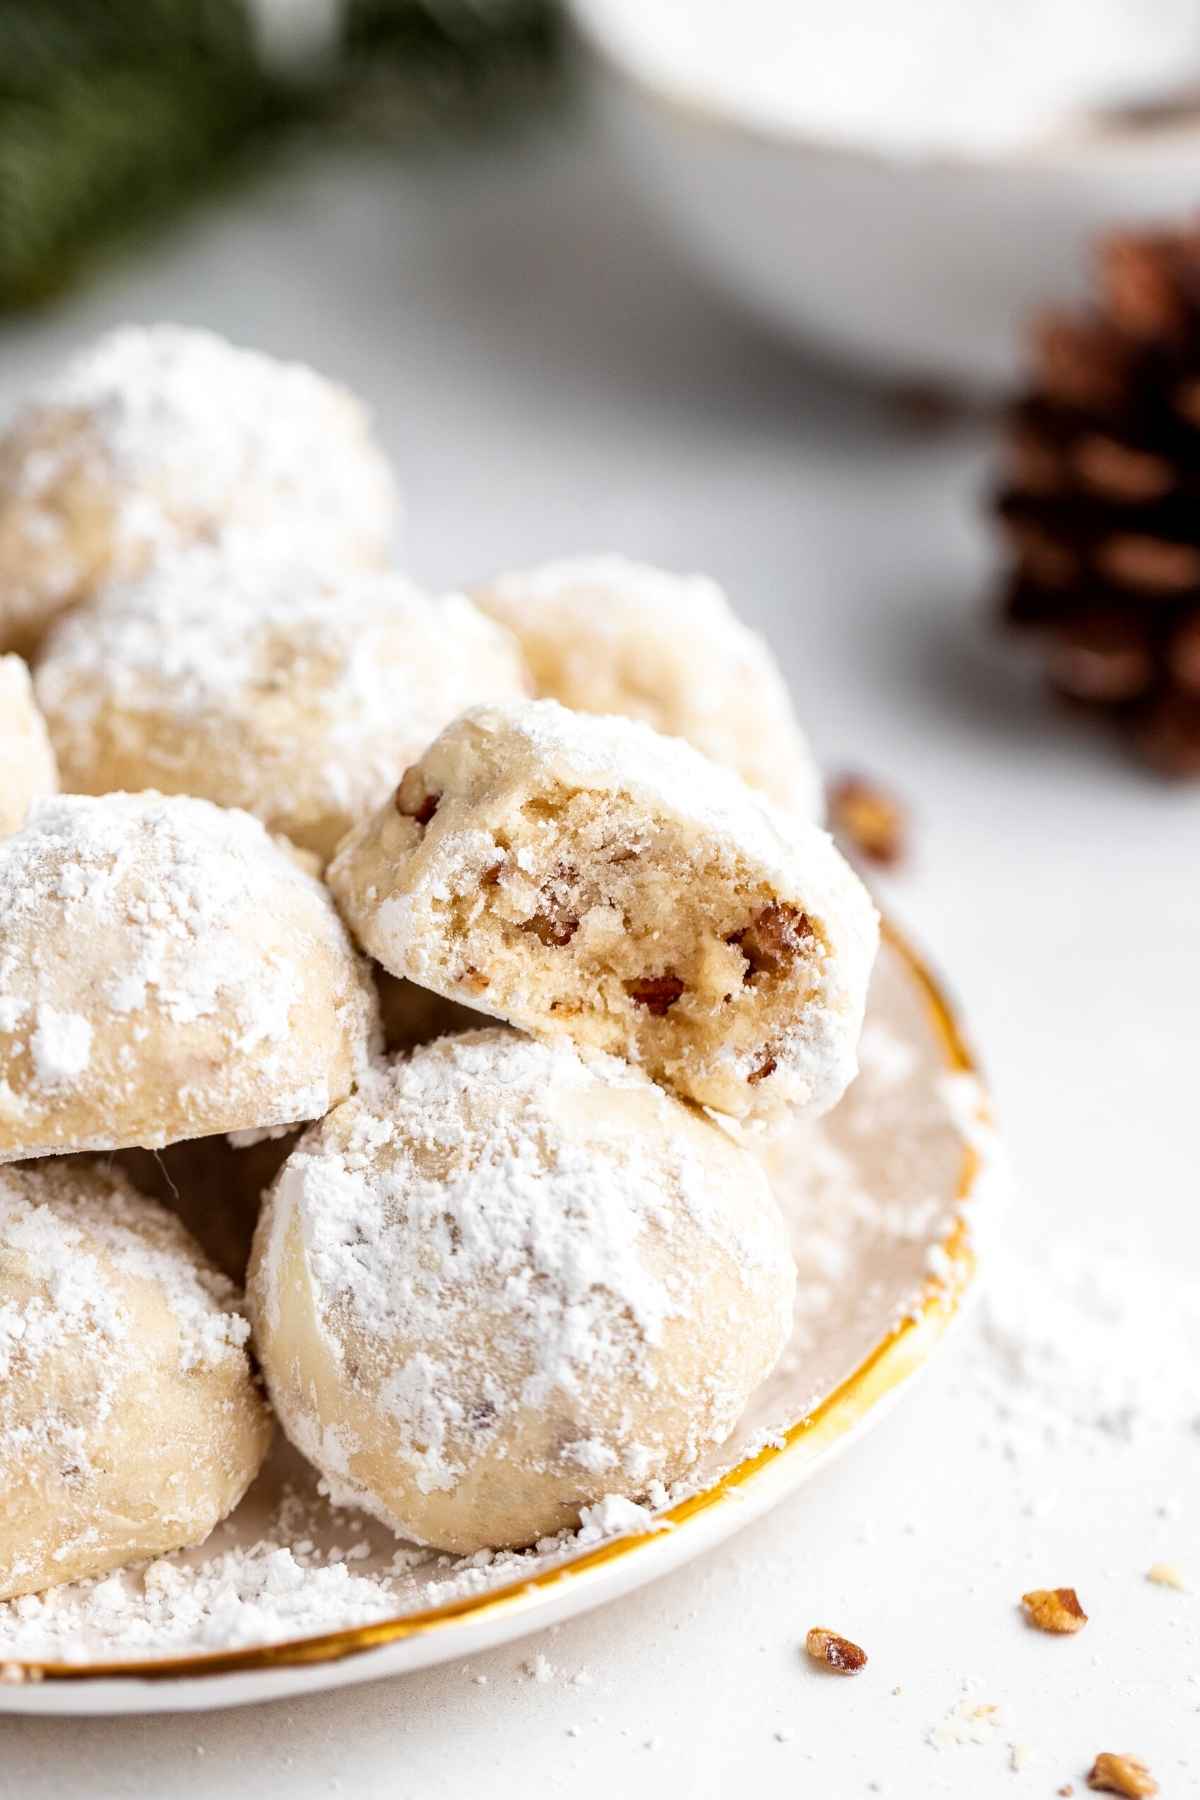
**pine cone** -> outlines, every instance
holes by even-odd
[[[1053,687],[1068,701],[1119,722],[1146,759],[1167,775],[1200,778],[1200,231],[1196,228],[1114,237],[1100,247],[1100,301],[1090,313],[1047,315],[1034,330],[1034,384],[1011,412],[1008,480],[995,503],[1014,555],[1004,608],[1008,621],[1041,637]]]

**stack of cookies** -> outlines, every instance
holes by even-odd
[[[367,1509],[407,1539],[455,1551],[529,1544],[567,1526],[606,1493],[657,1498],[730,1431],[790,1335],[794,1273],[784,1224],[748,1138],[834,1106],[851,1079],[878,929],[871,901],[818,824],[821,788],[772,657],[711,583],[600,557],[511,574],[467,594],[430,596],[384,565],[396,522],[395,486],[356,400],[311,372],[167,327],[118,331],[81,356],[25,408],[0,445],[0,1263],[0,1598],[200,1541],[239,1501],[267,1454],[272,1412],[338,1501]]]

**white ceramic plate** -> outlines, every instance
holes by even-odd
[[[386,1676],[473,1653],[569,1617],[648,1582],[714,1545],[800,1486],[823,1460],[876,1418],[931,1355],[957,1311],[974,1272],[971,1221],[979,1208],[989,1132],[985,1099],[952,1016],[934,983],[894,933],[888,932],[874,979],[859,1079],[832,1118],[794,1130],[769,1152],[769,1166],[792,1229],[801,1281],[794,1338],[779,1369],[751,1407],[734,1439],[655,1518],[653,1527],[465,1568],[432,1556],[390,1575],[396,1542],[366,1521],[330,1511],[297,1458],[281,1447],[240,1509],[201,1550],[163,1560],[183,1572],[211,1570],[222,1552],[268,1539],[293,1549],[318,1581],[334,1542],[353,1546],[354,1593],[371,1599],[314,1636],[211,1650],[154,1639],[135,1602],[144,1587],[141,1569],[118,1578],[134,1606],[65,1647],[49,1635],[35,1662],[28,1651],[29,1621],[0,1605],[0,1712],[99,1713],[204,1709],[280,1697]]]

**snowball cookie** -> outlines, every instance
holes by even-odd
[[[313,1119],[347,1095],[370,1050],[376,1021],[374,991],[340,924],[326,890],[251,817],[190,798],[116,794],[101,798],[66,797],[41,803],[23,830],[0,842],[0,1163],[58,1151],[161,1145],[175,1140]]]
[[[23,823],[32,800],[57,793],[58,779],[55,758],[43,720],[34,701],[28,668],[18,656],[0,656],[0,837],[18,829]]]
[[[561,1035],[632,1060],[681,1095],[738,1117],[767,1121],[796,1107],[816,1114],[835,1103],[855,1072],[855,1051],[878,934],[877,917],[863,887],[821,829],[783,813],[680,740],[661,737],[639,722],[569,712],[551,701],[473,710],[451,725],[401,780],[394,799],[347,838],[328,874],[345,917],[367,950],[392,971],[541,1035]]]
[[[824,814],[822,781],[798,725],[782,675],[766,642],[738,620],[722,590],[707,577],[673,573],[611,555],[569,559],[501,576],[474,592],[479,604],[518,637],[532,671],[538,695],[583,712],[636,716],[664,734],[682,737],[793,812],[818,821]]]
[[[242,526],[358,562],[381,562],[393,536],[397,507],[392,477],[369,436],[365,410],[351,394],[305,367],[234,347],[208,332],[161,325],[118,328],[76,356],[29,400],[0,440],[0,648],[31,649],[56,613],[86,597],[107,579],[131,577],[167,550]]]
[[[750,1394],[774,1366],[789,1335],[795,1275],[782,1220],[756,1162],[711,1123],[611,1057],[585,1063],[569,1044],[547,1045],[494,1028],[443,1040],[397,1062],[305,1136],[268,1198],[255,1242],[248,1294],[260,1362],[284,1429],[327,1479],[337,1502],[361,1505],[407,1538],[457,1552],[526,1544],[577,1522],[581,1507],[615,1491],[641,1495],[655,1481],[671,1482],[732,1430]]]
[[[0,1599],[38,1590],[201,1541],[236,1506],[263,1462],[271,1434],[270,1415],[255,1386],[245,1345],[249,1333],[230,1282],[209,1265],[179,1222],[156,1203],[136,1193],[117,1171],[84,1162],[52,1160],[0,1172]]]
[[[351,825],[382,802],[405,768],[452,718],[473,702],[523,697],[529,688],[516,642],[461,595],[432,598],[395,575],[348,571],[334,574],[244,542],[233,552],[202,548],[159,563],[137,583],[110,589],[51,633],[37,671],[37,690],[57,749],[65,787],[86,793],[148,788],[194,794],[251,811],[270,827],[327,860]]]

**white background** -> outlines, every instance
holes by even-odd
[[[409,495],[406,563],[430,583],[456,582],[561,552],[609,548],[715,574],[774,641],[824,762],[885,774],[913,806],[915,852],[886,895],[956,987],[992,1077],[1022,1193],[1007,1228],[1033,1258],[1047,1237],[1135,1222],[1163,1258],[1198,1268],[1197,1019],[1200,1014],[1200,795],[1156,785],[1098,739],[1045,707],[1035,675],[988,627],[990,544],[979,517],[990,428],[919,432],[891,406],[765,342],[701,291],[660,243],[586,137],[549,132],[537,141],[391,160],[354,153],[304,162],[197,218],[58,309],[0,334],[0,397],[6,401],[80,339],[126,317],[206,323],[245,343],[306,358],[367,394]],[[694,1566],[589,1618],[462,1665],[292,1703],[178,1719],[0,1720],[0,1793],[27,1796],[308,1796],[727,1795],[1051,1795],[1105,1748],[1138,1752],[1171,1796],[1200,1792],[1200,1440],[1148,1457],[1077,1451],[1011,1459],[954,1346],[881,1429],[772,1516]],[[1049,1639],[1024,1628],[1014,1605],[1025,1587],[1069,1582],[1078,1587],[1093,1620],[1078,1639]],[[864,1643],[872,1662],[855,1682],[821,1678],[800,1649],[809,1624],[826,1623]],[[1002,1709],[986,1743],[935,1749],[926,1736],[966,1694]],[[1156,1557],[1180,1563],[1194,1591],[1174,1594],[1144,1580]],[[523,1672],[536,1650],[554,1666],[547,1683]]]

